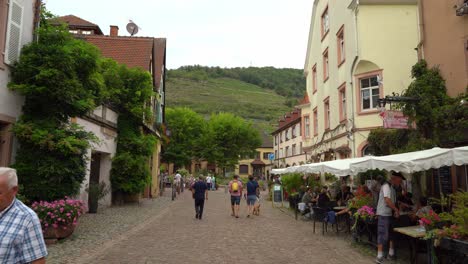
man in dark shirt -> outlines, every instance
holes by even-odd
[[[201,220],[202,218],[204,206],[205,199],[208,200],[208,191],[207,193],[208,188],[206,184],[203,180],[203,176],[200,176],[198,181],[197,181],[193,184],[192,189],[193,196],[195,203],[196,218]]]

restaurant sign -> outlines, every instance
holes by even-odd
[[[387,110],[385,110],[380,113],[380,115],[383,120],[383,127],[386,128],[404,129],[408,129],[409,128],[408,123],[408,117],[404,115],[401,111]]]

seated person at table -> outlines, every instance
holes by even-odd
[[[412,194],[407,192],[402,192],[402,193],[397,199],[400,211],[403,212],[407,212],[411,211],[414,205],[412,201]]]
[[[364,196],[372,197],[372,194],[368,187],[365,185],[359,186],[352,198],[348,200],[348,201],[346,204],[346,208],[336,213],[336,215],[340,215],[348,213],[351,215],[350,205],[353,201],[355,199],[359,199]]]
[[[348,201],[354,197],[355,196],[351,193],[351,189],[349,186],[343,185],[341,191],[337,194],[336,199],[338,205],[345,205]]]
[[[312,205],[313,199],[311,187],[310,189],[309,187],[302,197],[302,203],[305,203],[309,208]]]
[[[327,186],[323,186],[321,192],[318,197],[317,199],[317,203],[318,207],[322,208],[326,208],[329,206],[330,202],[330,198],[328,188]]]
[[[427,204],[429,203],[428,202],[427,198],[423,197],[421,197],[419,201],[419,203],[416,209],[417,209],[415,214],[416,214],[417,217],[421,217],[425,214],[427,214],[432,210],[433,210],[431,206]]]

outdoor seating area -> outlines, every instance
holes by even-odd
[[[406,254],[410,263],[468,263],[468,232],[467,228],[468,218],[467,212],[468,200],[468,174],[467,170],[468,158],[468,146],[455,148],[435,148],[427,150],[384,156],[369,156],[351,159],[336,160],[278,169],[273,171],[290,197],[296,201],[289,205],[312,221],[313,233],[321,225],[322,235],[332,232],[339,234],[351,235],[354,241],[375,247],[377,243],[377,227],[379,219],[376,213],[376,199],[378,200],[379,192],[375,192],[375,187],[379,181],[386,182],[385,177],[389,172],[400,172],[405,175],[402,187],[396,189],[399,212],[391,229],[394,238],[396,250]],[[331,194],[330,189],[338,188],[337,198],[344,194],[348,185],[354,188],[353,196],[344,203]],[[326,194],[330,199],[320,205],[320,196]],[[307,205],[301,197],[305,197],[309,194],[313,197]],[[301,181],[300,187],[295,190],[290,185]]]

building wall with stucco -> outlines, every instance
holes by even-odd
[[[414,48],[418,45],[418,10],[416,0],[399,1],[389,0],[383,5],[377,0],[358,1],[354,0],[344,1],[332,1],[316,0],[314,4],[304,71],[307,82],[307,91],[311,104],[302,108],[302,120],[306,116],[310,116],[310,138],[304,138],[304,149],[307,153],[309,162],[315,162],[343,158],[361,156],[366,144],[367,137],[370,131],[383,125],[379,109],[374,102],[369,106],[361,104],[362,98],[367,99],[365,91],[361,91],[361,82],[374,83],[373,89],[367,88],[362,89],[376,93],[373,99],[382,98],[393,93],[401,93],[411,82],[410,70],[417,61],[417,53]],[[324,33],[324,18],[328,15],[329,31]]]
[[[421,30],[421,35],[420,56],[425,59],[430,67],[438,67],[442,75],[446,82],[447,91],[448,95],[453,97],[462,93],[466,93],[468,88],[468,14],[461,16],[456,16],[456,9],[462,6],[464,0],[419,0],[419,7]]]
[[[254,159],[246,159],[240,160],[236,166],[235,167],[234,173],[242,177],[246,177],[254,174],[254,168],[251,163],[257,160],[256,158]],[[262,172],[264,176],[270,175],[271,169],[271,163],[268,159],[268,157],[264,157],[265,152],[266,153],[273,153],[273,148],[271,147],[262,147],[256,149],[258,159],[259,160],[265,164],[265,165]],[[248,172],[246,173],[241,173],[240,170],[240,166],[247,166],[248,168]]]

